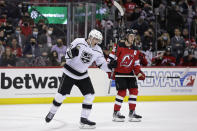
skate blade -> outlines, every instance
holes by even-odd
[[[129,122],[141,122],[141,119],[139,118],[131,118],[130,117]]]
[[[114,117],[112,121],[117,122],[124,122],[125,120],[126,119],[115,118]]]
[[[97,127],[94,125],[89,125],[80,123],[80,124],[79,128],[82,129],[95,129]]]

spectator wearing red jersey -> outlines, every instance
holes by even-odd
[[[125,12],[126,17],[128,21],[130,21],[134,20],[133,17],[134,17],[133,14],[137,12],[136,11],[137,4],[135,3],[131,0],[126,0],[126,3],[124,4]]]
[[[137,4],[131,1],[133,0],[127,0],[125,4],[124,5],[126,13],[133,13],[137,5],[135,5]]]
[[[152,63],[153,61],[154,65],[159,66],[175,66],[176,64],[176,59],[173,55],[172,57],[171,48],[169,47],[167,47],[164,53],[154,58],[153,57]]]
[[[17,40],[16,38],[13,38],[11,42],[11,49],[13,54],[17,57],[21,57],[22,55],[22,50],[20,46],[18,45]]]
[[[30,35],[32,34],[32,26],[31,28],[28,22],[24,22],[22,26],[21,27],[21,32],[26,38]]]

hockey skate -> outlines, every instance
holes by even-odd
[[[49,112],[45,118],[45,121],[48,123],[52,120],[55,114],[54,114],[50,112]]]
[[[95,127],[96,123],[91,121],[86,118],[82,118],[81,116],[80,124],[80,128],[83,129],[92,129],[96,128],[96,125]]]
[[[136,114],[135,111],[131,110],[130,109],[129,116],[129,121],[132,122],[140,122],[142,118],[142,116]]]
[[[113,121],[118,122],[124,122],[125,118],[125,116],[121,115],[119,111],[114,111],[113,116]]]

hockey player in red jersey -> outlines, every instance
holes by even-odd
[[[139,81],[140,80],[144,80],[145,78],[145,74],[141,71],[140,66],[140,62],[139,58],[144,59],[145,62],[142,63],[148,64],[144,56],[143,58],[143,55],[140,55],[140,51],[135,49],[134,43],[135,41],[135,33],[133,30],[129,29],[129,31],[127,28],[126,38],[125,42],[119,43],[116,45],[109,56],[109,59],[113,59],[112,60],[116,59],[117,61],[117,68],[115,68],[115,82],[117,91],[117,95],[115,101],[113,117],[113,121],[123,121],[125,120],[125,116],[120,114],[120,109],[123,102],[123,100],[126,95],[127,89],[129,92],[129,97],[128,101],[130,113],[129,111],[129,121],[141,121],[141,116],[136,114],[135,112],[137,96],[138,94],[138,90],[137,81],[135,77],[130,77],[136,75]]]

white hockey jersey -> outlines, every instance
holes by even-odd
[[[77,38],[71,43],[70,48],[67,48],[67,52],[65,57],[66,59],[66,63],[63,70],[64,73],[74,79],[83,79],[89,76],[88,75],[87,71],[89,66],[90,67],[94,61],[95,63],[96,61],[96,65],[100,67],[100,68],[106,72],[110,72],[112,71],[108,68],[107,63],[104,57],[103,53],[101,49],[98,45],[96,45],[93,47],[92,47],[86,42],[85,38]],[[68,54],[71,48],[72,50],[72,48],[76,47],[76,45],[79,50],[79,55],[73,58],[69,58],[69,56]]]

